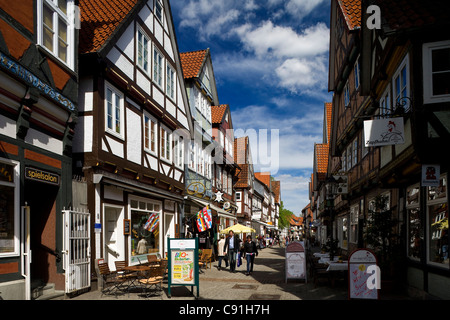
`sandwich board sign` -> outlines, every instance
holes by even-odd
[[[169,238],[167,239],[168,247],[168,297],[171,298],[171,286],[191,286],[191,292],[193,292],[193,287],[197,286],[197,299],[199,296],[199,268],[198,245],[198,237],[191,239],[183,239]]]
[[[296,241],[289,243],[286,249],[285,256],[286,254],[285,264],[286,262],[285,271],[285,283],[289,279],[303,279],[307,282],[306,262],[305,257],[305,251],[304,246],[302,242]]]
[[[357,249],[351,253],[348,263],[349,299],[378,299],[378,290],[380,282],[379,278],[380,274],[375,254],[370,249]]]

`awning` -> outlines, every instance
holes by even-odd
[[[259,220],[253,220],[251,221],[262,225],[268,228],[269,229],[275,229],[277,228],[273,225],[268,224],[268,223],[263,222]]]
[[[201,206],[209,206],[209,207],[217,212],[219,216],[221,216],[229,218],[235,220],[237,220],[237,218],[232,214],[228,212],[223,209],[216,206],[208,202],[194,197],[188,196],[188,199],[191,201],[195,202]]]

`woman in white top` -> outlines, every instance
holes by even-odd
[[[225,242],[224,235],[221,235],[218,244],[218,270],[222,269],[221,268],[222,259],[225,257],[226,257],[226,253],[224,250]],[[228,262],[226,258],[225,259],[225,264],[227,268],[228,266]]]

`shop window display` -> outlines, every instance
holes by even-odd
[[[146,261],[148,254],[159,252],[160,243],[159,238],[159,226],[161,210],[161,204],[159,203],[136,200],[130,200],[131,214],[131,223],[132,227],[131,238],[131,242],[132,262]]]
[[[408,256],[413,259],[420,259],[422,249],[421,244],[423,241],[423,236],[422,225],[420,217],[420,188],[418,184],[407,189],[407,194],[406,205],[408,217],[408,235],[409,239],[408,250]]]
[[[0,255],[6,255],[15,253],[16,249],[15,240],[16,221],[15,212],[16,211],[15,204],[16,197],[15,196],[17,178],[15,177],[16,173],[16,169],[14,165],[4,163],[0,163]]]

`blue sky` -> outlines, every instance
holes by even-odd
[[[240,133],[256,131],[258,139],[251,142],[255,171],[270,171],[275,178],[281,181],[281,198],[286,208],[299,215],[308,202],[308,184],[312,172],[314,143],[322,143],[324,103],[331,101],[331,95],[327,90],[328,67],[330,0],[171,0],[171,6],[180,53],[210,48],[220,104],[230,104],[234,129],[240,129]],[[258,138],[262,136],[266,128],[269,137],[267,142]],[[269,155],[269,159],[263,160],[260,153]]]

